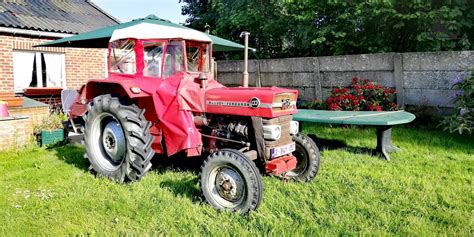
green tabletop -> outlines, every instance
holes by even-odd
[[[378,112],[374,111],[338,111],[316,110],[298,109],[298,114],[293,115],[293,119],[297,121],[319,123],[342,124],[363,125],[386,126],[409,123],[415,119],[415,115],[405,111],[382,111]]]

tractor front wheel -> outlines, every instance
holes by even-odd
[[[254,162],[252,161],[240,151],[231,149],[222,149],[210,155],[204,162],[201,168],[201,174],[200,181],[203,194],[210,205],[219,210],[239,211],[245,213],[256,209],[260,204],[263,197],[263,188],[262,179]]]
[[[320,153],[318,148],[314,141],[310,138],[303,134],[299,133],[293,136],[293,141],[295,142],[296,148],[293,154],[297,160],[297,167],[286,174],[291,178],[297,180],[308,182],[315,178],[319,170],[320,162]]]
[[[155,154],[151,146],[153,138],[149,131],[150,123],[144,117],[144,111],[135,105],[124,105],[116,98],[109,95],[102,95],[97,97],[89,104],[87,113],[84,118],[85,123],[84,138],[86,152],[85,156],[91,164],[90,169],[95,172],[98,176],[104,176],[118,182],[133,181],[140,179],[151,167],[150,161]]]

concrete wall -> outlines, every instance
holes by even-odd
[[[456,78],[463,77],[469,74],[469,68],[474,68],[474,51],[463,51],[459,52],[397,53],[369,54],[321,57],[256,60],[249,60],[249,86],[275,86],[299,89],[301,100],[312,100],[316,99],[323,100],[328,96],[332,87],[349,85],[352,77],[366,78],[397,90],[397,100],[400,105],[426,105],[444,107],[451,107],[451,100],[455,92],[451,89],[452,83]],[[217,61],[217,80],[229,86],[241,85],[242,61]]]

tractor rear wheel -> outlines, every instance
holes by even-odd
[[[86,150],[85,156],[90,162],[90,169],[95,172],[98,176],[104,176],[118,182],[133,181],[137,180],[144,176],[151,167],[150,161],[155,154],[151,146],[153,138],[149,131],[151,124],[144,117],[144,110],[139,108],[135,105],[124,105],[116,98],[109,95],[102,95],[97,97],[89,104],[87,113],[84,118],[85,123],[84,136],[84,142]]]
[[[318,148],[314,141],[310,138],[303,134],[299,133],[293,136],[293,141],[295,142],[296,148],[293,154],[297,160],[297,164],[296,168],[288,172],[287,174],[290,178],[301,181],[308,182],[315,178],[319,170],[320,164],[320,153]]]
[[[223,210],[238,211],[245,213],[257,209],[261,202],[263,197],[263,187],[262,178],[254,162],[241,152],[237,150],[229,149],[223,149],[211,154],[204,162],[201,168],[201,173],[200,182],[202,191],[208,203],[218,210]]]

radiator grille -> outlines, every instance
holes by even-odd
[[[270,150],[273,148],[278,147],[289,144],[292,142],[292,137],[290,134],[290,123],[292,120],[292,115],[285,115],[287,116],[276,117],[278,118],[267,119],[263,119],[263,125],[280,125],[282,131],[280,139],[275,141],[265,140],[265,153],[267,158],[270,157]]]

